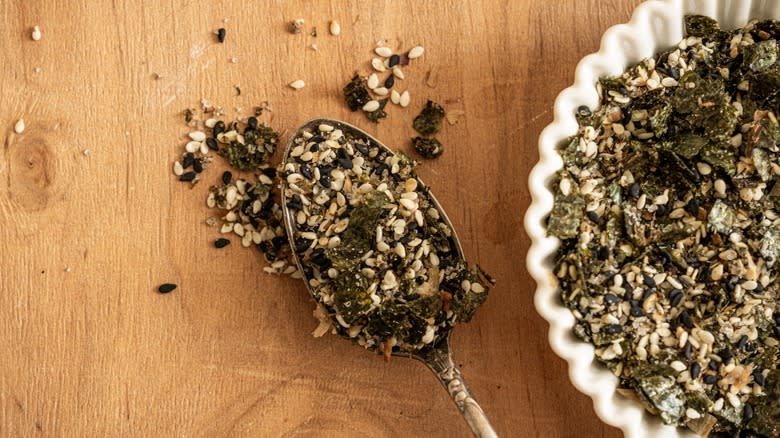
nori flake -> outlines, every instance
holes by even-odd
[[[430,159],[436,158],[443,153],[443,145],[435,138],[427,138],[418,136],[413,138],[412,139],[412,146],[419,154],[425,158]]]
[[[275,150],[278,139],[278,134],[271,128],[264,124],[260,124],[256,129],[247,129],[244,133],[244,145],[236,140],[232,141],[226,146],[219,150],[219,154],[223,156],[235,169],[246,171],[255,170],[259,168]]]
[[[365,78],[360,77],[359,75],[355,75],[351,80],[344,88],[343,90],[346,102],[351,111],[356,111],[362,108],[371,99]]]
[[[445,111],[442,106],[430,100],[428,100],[418,116],[416,116],[413,122],[413,128],[420,133],[427,136],[435,134],[440,130],[442,121],[445,115]]]
[[[688,36],[703,37],[710,37],[714,34],[716,34],[721,31],[716,20],[712,19],[712,18],[700,15],[687,15],[685,18],[685,29]]]

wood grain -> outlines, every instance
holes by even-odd
[[[234,245],[218,251],[211,245],[218,232],[203,223],[210,214],[203,202],[207,186],[220,175],[211,168],[193,190],[175,180],[170,166],[181,150],[187,131],[180,112],[205,98],[225,107],[231,117],[267,100],[274,110],[261,120],[288,132],[311,117],[326,116],[345,119],[408,152],[412,118],[428,98],[464,114],[456,125],[446,125],[440,136],[447,149],[440,159],[422,164],[419,172],[445,206],[462,239],[466,254],[500,281],[473,321],[456,329],[453,348],[464,375],[501,436],[616,437],[621,434],[595,417],[591,401],[570,384],[565,363],[554,355],[546,341],[547,324],[533,311],[533,283],[523,264],[529,243],[521,219],[530,200],[525,180],[537,156],[537,135],[550,120],[555,95],[571,82],[577,60],[598,48],[599,35],[610,25],[626,21],[638,0],[567,0],[540,2],[518,0],[341,2],[277,1],[248,2],[191,0],[87,2],[83,0],[43,2],[14,0],[0,2],[0,136],[0,436],[77,436],[469,436],[466,427],[442,388],[420,363],[398,359],[390,363],[334,337],[311,338],[313,303],[297,281],[262,274],[260,254]],[[375,42],[384,38],[398,50],[424,44],[426,55],[406,68],[407,78],[395,85],[412,93],[411,108],[390,107],[388,119],[375,126],[345,108],[339,90],[355,71],[366,72]],[[318,29],[318,36],[287,34],[285,23],[300,16]],[[160,282],[176,282],[180,288],[165,296],[155,292]],[[326,31],[330,19],[341,21],[342,35],[333,38]],[[285,85],[297,78],[306,80],[306,88],[296,92]],[[212,31],[227,27],[226,43],[218,45]],[[21,134],[13,133],[14,122],[22,116],[28,128]],[[43,38],[34,43],[29,36],[33,25],[41,26]]]

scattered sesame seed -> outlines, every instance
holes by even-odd
[[[378,87],[379,83],[379,79],[376,73],[372,73],[372,74],[368,76],[366,84],[368,88],[373,90],[374,89]]]
[[[224,28],[219,28],[215,33],[217,37],[219,43],[224,43],[226,35],[226,29]]]
[[[165,294],[171,292],[177,288],[177,284],[167,283],[163,283],[165,284],[161,284],[158,288],[158,292],[162,294]]]
[[[409,51],[408,55],[407,55],[409,59],[414,59],[418,58],[423,55],[425,49],[421,46],[416,46]]]
[[[25,124],[24,120],[20,118],[16,123],[14,127],[14,131],[18,134],[20,134],[24,132],[25,128]]]
[[[405,79],[405,76],[402,69],[399,67],[397,66],[392,68],[392,72],[395,77],[402,80]]]
[[[407,90],[402,93],[399,100],[399,103],[401,107],[407,107],[410,103],[410,98],[409,91]]]
[[[392,50],[388,47],[384,46],[380,47],[375,48],[375,53],[380,56],[386,58],[387,58],[393,55],[393,54]]]
[[[340,25],[338,21],[334,20],[330,22],[329,29],[330,32],[332,36],[337,36],[341,33],[341,29]]]
[[[377,71],[379,72],[383,72],[387,69],[385,66],[383,61],[379,58],[373,58],[371,62],[372,67]]]
[[[219,238],[215,240],[214,245],[216,248],[220,249],[230,244],[230,240],[225,238]]]
[[[367,103],[363,105],[362,110],[366,112],[371,112],[375,111],[380,108],[380,103],[376,100],[371,100],[367,102]]]
[[[31,34],[32,40],[37,41],[41,40],[42,34],[39,26],[36,25],[36,27],[35,25]]]
[[[390,94],[390,98],[391,102],[395,104],[399,104],[400,102],[401,95],[398,91],[394,90],[391,90]]]
[[[300,90],[301,89],[305,86],[305,82],[303,80],[299,79],[294,81],[289,84],[290,87],[296,90]]]

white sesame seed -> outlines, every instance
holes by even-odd
[[[395,247],[394,246],[394,251],[399,257],[404,258],[406,257],[406,251],[404,247],[401,243],[397,243]]]
[[[382,96],[383,96],[387,95],[389,91],[387,88],[383,87],[378,87],[373,90],[375,94]]]
[[[200,153],[203,155],[209,154],[208,153],[209,149],[207,144],[205,142],[201,142],[199,148]]]
[[[390,95],[390,99],[393,104],[399,104],[401,96],[399,92],[395,90],[391,90]]]
[[[362,107],[363,111],[368,112],[372,112],[378,110],[380,106],[380,103],[376,100],[370,100]]]
[[[185,146],[185,150],[188,152],[193,153],[199,151],[200,146],[200,142],[193,141],[189,141]]]
[[[728,400],[731,405],[735,408],[739,408],[741,405],[741,401],[737,395],[733,393],[729,392],[727,395]]]
[[[189,133],[189,137],[194,141],[201,142],[206,140],[206,135],[204,132],[200,131],[194,131]]]
[[[421,46],[416,46],[410,50],[407,56],[410,59],[414,59],[418,58],[423,55],[425,49]]]
[[[18,134],[20,134],[24,132],[25,128],[25,124],[24,120],[20,118],[16,123],[14,127],[14,131]]]
[[[726,194],[726,186],[725,181],[721,179],[717,179],[714,183],[714,188],[717,193],[721,196],[725,196]]]
[[[687,369],[687,366],[679,360],[676,360],[672,362],[671,361],[670,365],[673,369],[679,372],[681,372]]]
[[[386,58],[390,57],[393,53],[391,49],[389,47],[383,46],[375,48],[375,53],[380,56]]]
[[[400,67],[396,66],[395,65],[392,69],[392,72],[395,77],[399,79],[405,79],[405,75]]]
[[[332,132],[334,129],[335,128],[331,125],[325,124],[321,124],[318,126],[318,130],[321,132]]]
[[[329,29],[331,35],[336,36],[340,35],[341,31],[340,23],[334,20],[330,22]]]
[[[175,161],[173,167],[173,173],[178,176],[181,176],[184,172],[184,170],[182,165],[179,161]]]
[[[479,283],[475,282],[473,282],[471,286],[471,292],[478,293],[483,293],[485,292],[485,288]]]
[[[378,87],[379,83],[379,79],[377,74],[375,73],[371,73],[367,79],[367,87],[372,90]]]
[[[380,72],[385,72],[386,68],[383,61],[379,58],[373,58],[371,62],[372,67],[377,71]]]
[[[699,412],[692,408],[687,408],[686,411],[686,416],[691,419],[698,419],[702,416],[701,415]]]
[[[232,232],[233,228],[233,224],[228,222],[225,222],[221,227],[220,232],[224,234],[231,232]]]
[[[39,41],[40,40],[42,36],[41,32],[40,27],[36,25],[36,27],[35,25],[31,34],[32,40],[37,41]]]
[[[377,250],[381,252],[387,252],[390,248],[388,244],[383,241],[384,242],[379,242],[376,246]]]
[[[409,91],[407,90],[402,93],[400,97],[399,103],[401,107],[407,107],[410,103],[410,98]]]
[[[296,90],[300,90],[301,89],[305,86],[305,82],[303,80],[299,79],[289,83],[289,85],[290,87]]]
[[[205,126],[209,128],[214,128],[217,122],[217,119],[213,118],[208,118],[204,123]]]

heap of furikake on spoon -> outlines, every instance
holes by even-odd
[[[393,353],[412,353],[446,338],[453,325],[470,320],[476,310],[485,300],[492,280],[477,267],[468,268],[452,227],[433,197],[414,172],[415,162],[403,153],[393,152],[349,125],[340,122],[314,121],[307,124],[292,137],[282,165],[283,197],[291,243],[301,266],[303,276],[319,306],[322,335],[330,329],[364,347],[382,352],[388,357]]]

